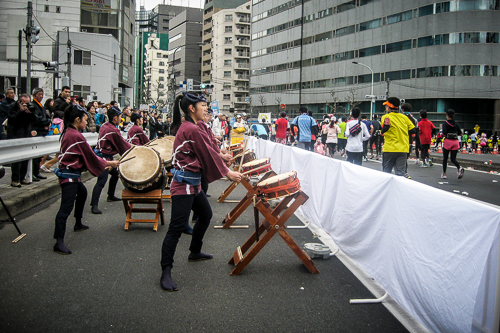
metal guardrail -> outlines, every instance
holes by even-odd
[[[40,157],[59,152],[60,148],[59,135],[55,136],[37,137],[28,138],[5,140],[0,140],[0,165],[3,165],[26,160],[30,160],[34,158]],[[87,140],[87,142],[92,146],[97,145],[98,133],[82,133]]]

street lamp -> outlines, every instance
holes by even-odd
[[[366,64],[355,61],[352,62],[352,63],[357,65],[361,65],[367,68],[371,71],[371,95],[370,112],[370,120],[372,119],[373,113],[374,94],[373,90],[374,82],[374,73],[372,69],[367,65]]]

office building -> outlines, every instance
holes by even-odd
[[[141,93],[142,98],[139,104],[155,105],[156,110],[160,110],[167,105],[168,95],[168,34],[152,33],[143,33],[148,35],[147,41],[145,45],[144,70],[144,78]]]
[[[383,113],[382,101],[387,95],[396,96],[412,104],[414,112],[424,109],[432,113],[431,120],[445,121],[444,111],[451,108],[457,112],[456,119],[461,126],[470,130],[477,122],[483,131],[500,130],[499,70],[500,60],[495,56],[499,50],[499,1],[419,1],[415,2],[398,0],[310,1],[269,1],[253,0],[252,23],[252,40],[250,92],[253,107],[263,107],[276,113],[278,102],[284,103],[289,114],[296,115],[300,105],[305,105],[315,113],[330,112],[347,115],[347,109],[358,103],[364,113],[370,113],[370,101],[364,98],[371,93],[373,71],[373,92],[377,96],[373,111]]]

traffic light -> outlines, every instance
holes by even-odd
[[[200,89],[213,89],[214,87],[214,85],[210,83],[201,83],[200,85]]]
[[[285,109],[286,107],[286,105],[284,103],[280,105],[281,107],[281,109]]]
[[[55,70],[58,65],[58,62],[56,61],[52,61],[50,62],[43,62],[44,67],[45,65],[45,70]]]
[[[40,33],[40,27],[38,26],[35,26],[31,27],[31,34],[30,32],[31,40],[32,44],[34,44],[41,38],[37,35]]]

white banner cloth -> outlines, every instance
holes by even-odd
[[[300,208],[300,212],[311,222],[324,229],[341,249],[384,288],[403,308],[428,329],[435,332],[472,332],[479,329],[472,324],[492,329],[493,324],[495,285],[497,268],[500,209],[407,179],[323,156],[315,153],[255,138],[249,138],[247,148],[255,150],[257,158],[270,157],[272,169],[278,174],[290,171],[297,171],[302,190],[309,196],[309,200]]]

